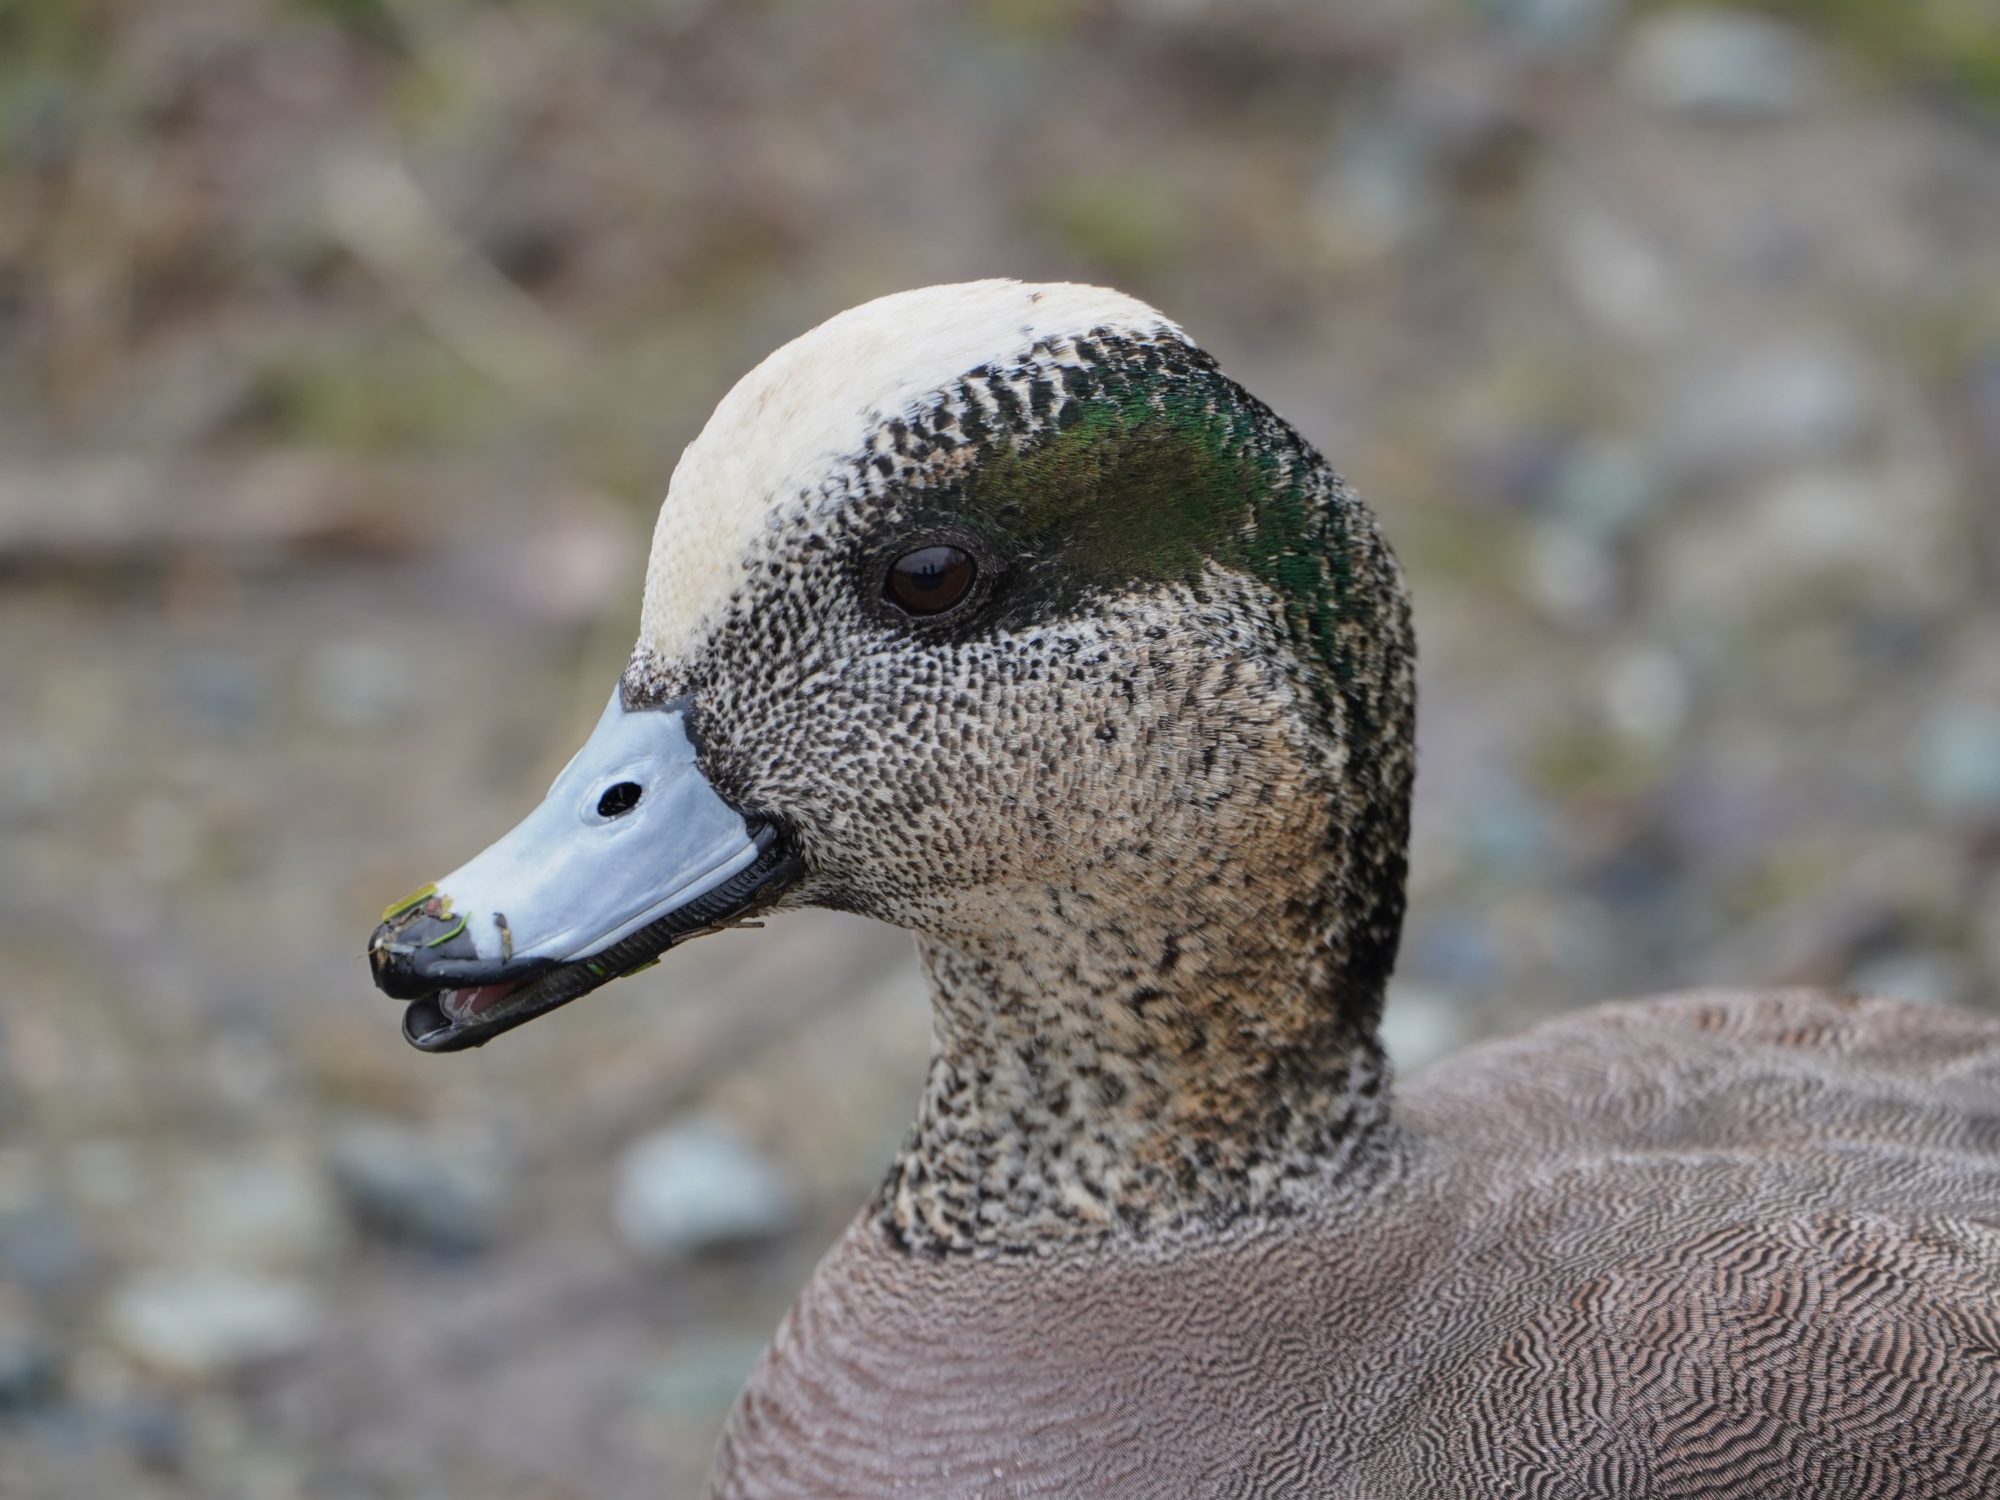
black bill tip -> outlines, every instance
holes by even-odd
[[[672,946],[760,911],[798,879],[803,866],[774,825],[762,824],[753,833],[758,855],[752,863],[713,889],[589,957],[560,964],[544,959],[508,966],[456,962],[433,953],[419,981],[390,954],[378,962],[379,941],[370,948],[377,986],[394,998],[410,1000],[403,1018],[403,1037],[426,1054],[476,1049],[498,1036],[651,963]],[[449,989],[513,983],[511,992],[479,1013],[461,1018],[450,1014],[443,1003]],[[430,987],[411,994],[418,981]]]

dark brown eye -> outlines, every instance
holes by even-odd
[[[959,548],[945,544],[916,550],[898,557],[890,568],[884,587],[885,598],[911,615],[928,616],[946,611],[966,597],[978,573],[971,555]]]

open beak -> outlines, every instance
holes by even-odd
[[[404,1018],[404,1036],[424,1052],[447,1052],[472,1047],[652,962],[675,944],[761,909],[798,877],[799,865],[775,824],[736,811],[715,792],[700,770],[687,721],[688,699],[628,712],[616,690],[595,729],[534,811],[510,833],[456,871],[386,911],[368,946],[373,978],[383,993],[410,1002]]]

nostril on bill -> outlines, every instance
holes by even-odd
[[[637,782],[624,781],[610,787],[601,795],[597,805],[598,814],[607,819],[619,817],[632,810],[641,800],[644,791]]]

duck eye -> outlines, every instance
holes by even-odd
[[[636,782],[626,781],[613,785],[602,794],[597,805],[597,812],[602,818],[614,819],[628,812],[638,804],[642,796],[642,788]]]
[[[913,616],[936,615],[953,607],[967,596],[978,573],[972,557],[961,548],[939,544],[903,554],[891,564],[884,586],[884,598]]]

